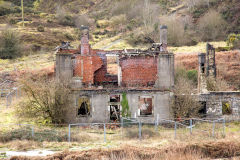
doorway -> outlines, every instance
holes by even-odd
[[[120,97],[120,95],[110,95],[109,105],[110,109],[110,121],[113,122],[120,122],[120,117],[121,113],[120,115],[121,110]]]

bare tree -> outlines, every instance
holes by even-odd
[[[225,21],[222,17],[220,13],[214,10],[210,10],[209,12],[204,15],[204,16],[200,18],[198,26],[199,32],[201,33],[202,39],[202,40],[206,41],[211,40],[215,40],[222,37],[225,37],[226,31],[226,27],[227,25]]]
[[[199,116],[199,111],[201,107],[200,103],[198,101],[196,96],[194,96],[194,90],[195,90],[193,82],[187,78],[185,74],[181,73],[182,70],[176,70],[177,73],[175,86],[174,93],[174,97],[172,101],[171,110],[172,114],[174,118],[184,118],[195,117]]]
[[[26,96],[23,101],[20,102],[16,109],[17,110],[17,114],[21,117],[27,118],[31,118],[37,121],[37,122],[46,123],[53,123],[57,124],[64,123],[66,110],[70,101],[69,100],[70,91],[67,83],[57,83],[53,80],[48,80],[48,78],[46,77],[35,76],[35,77],[28,78],[22,81],[23,87],[24,92]]]

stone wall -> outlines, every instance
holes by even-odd
[[[240,115],[240,92],[210,92],[207,94],[201,94],[200,97],[200,101],[202,101],[206,102],[206,106],[207,114],[208,117],[223,117],[230,118],[239,117]],[[223,115],[222,110],[223,101],[224,102],[228,102],[230,105],[232,112],[232,114],[230,115]]]
[[[112,94],[117,94],[122,95],[123,92],[104,92],[98,93],[95,91],[74,91],[73,95],[72,96],[72,103],[69,107],[66,114],[66,119],[67,123],[78,123],[101,122],[108,122],[110,121],[110,117],[109,96]],[[144,121],[150,122],[154,122],[154,120],[158,115],[160,119],[161,118],[168,119],[171,117],[170,112],[170,92],[148,91],[143,91],[139,92],[133,91],[127,93],[127,97],[129,106],[130,107],[131,115],[132,118],[138,118]],[[151,96],[153,99],[153,114],[148,116],[140,116],[139,113],[139,96]],[[90,99],[91,109],[90,113],[91,112],[90,116],[83,116],[81,117],[77,116],[77,108],[80,107],[76,103],[77,98],[84,96],[91,98]]]

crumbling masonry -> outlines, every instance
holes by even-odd
[[[89,31],[88,27],[82,27],[82,34],[81,43],[78,49],[70,49],[67,47],[60,47],[56,56],[56,79],[60,81],[67,81],[71,83],[72,89],[72,103],[68,108],[66,119],[68,123],[92,122],[100,122],[119,121],[121,117],[121,112],[122,108],[121,103],[123,93],[126,93],[127,100],[129,105],[131,116],[133,118],[138,118],[146,121],[153,122],[156,117],[170,119],[170,100],[174,83],[174,55],[167,51],[167,26],[160,26],[160,43],[154,43],[150,49],[146,50],[127,50],[129,49],[106,51],[104,50],[92,49],[89,43]]]
[[[206,51],[208,52],[204,53],[200,53],[198,56],[199,63],[198,78],[198,84],[199,100],[203,105],[203,110],[207,117],[224,117],[228,120],[234,120],[239,119],[240,115],[240,92],[234,91],[227,91],[209,92],[207,89],[207,78],[211,80],[215,80],[216,76],[215,52],[215,48],[211,45],[207,43]]]

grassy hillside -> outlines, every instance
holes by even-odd
[[[80,28],[81,24],[90,26],[90,42],[94,48],[107,49],[140,48],[148,48],[152,42],[159,42],[159,25],[164,24],[168,25],[168,36],[169,50],[175,53],[193,53],[205,51],[205,41],[217,41],[213,43],[215,47],[226,47],[227,45],[225,41],[230,33],[238,33],[240,24],[239,18],[240,14],[240,1],[236,0],[211,0],[207,1],[199,0],[130,0],[54,0],[24,0],[24,11],[25,27],[22,26],[21,11],[21,5],[19,0],[0,0],[0,48],[2,48],[2,33],[8,30],[12,30],[19,38],[21,53],[21,57],[14,60],[0,60],[0,73],[24,70],[37,70],[48,67],[53,65],[54,58],[54,49],[59,45],[61,41],[70,41],[73,47],[78,47],[81,33]],[[195,60],[190,63],[196,63]]]
[[[94,44],[104,39],[114,37],[121,34],[124,40],[132,46],[146,44],[153,41],[159,42],[158,29],[159,24],[167,24],[169,27],[169,41],[170,45],[178,46],[185,45],[192,45],[202,41],[222,40],[226,39],[228,33],[238,33],[240,24],[239,18],[240,10],[240,1],[236,0],[224,0],[220,1],[216,0],[203,1],[195,0],[183,0],[179,1],[175,0],[171,1],[163,0],[135,0],[131,1],[123,0],[70,0],[72,1],[64,0],[25,0],[24,3],[26,29],[21,29],[21,12],[20,1],[16,0],[2,0],[0,4],[0,22],[3,24],[8,24],[15,28],[20,32],[26,30],[22,39],[28,43],[34,43],[35,47],[43,46],[45,48],[56,46],[61,40],[70,41],[78,40],[79,36],[78,28],[82,25],[86,25],[90,26],[93,35],[91,38],[93,44]],[[40,26],[45,27],[45,31],[39,33],[36,29]]]

